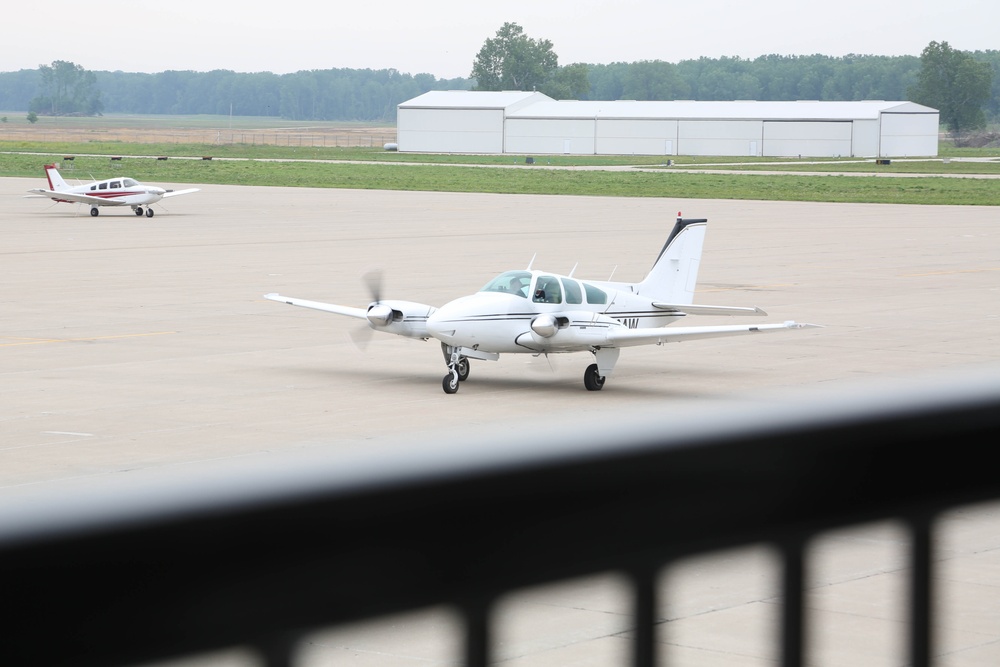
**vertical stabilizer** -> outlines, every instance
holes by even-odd
[[[70,190],[70,186],[61,176],[58,170],[54,164],[46,164],[44,166],[50,189],[57,192]]]
[[[681,304],[692,304],[693,300],[698,271],[707,225],[707,219],[688,219],[678,218],[668,238],[648,275],[638,284],[636,292],[649,298],[668,303]]]

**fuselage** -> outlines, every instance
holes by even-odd
[[[157,186],[145,185],[131,178],[119,178],[100,181],[81,186],[73,186],[67,191],[73,194],[85,195],[102,199],[107,201],[108,205],[124,205],[133,206],[153,204],[161,200],[166,190]]]
[[[544,272],[527,270],[506,272],[496,277],[475,294],[456,299],[440,307],[427,318],[426,326],[428,333],[450,346],[471,348],[493,353],[540,352],[566,352],[579,350],[583,346],[600,347],[606,340],[606,332],[613,327],[639,328],[662,327],[679,319],[683,314],[655,308],[650,299],[635,294],[631,284],[585,281]]]

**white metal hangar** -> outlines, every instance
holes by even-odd
[[[818,102],[698,101],[558,101],[536,92],[431,91],[397,106],[397,143],[400,152],[474,153],[511,154],[752,156],[775,157],[880,157],[937,156],[939,111],[907,101]]]

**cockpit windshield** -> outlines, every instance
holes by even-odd
[[[480,292],[496,292],[510,294],[524,298],[527,298],[528,288],[531,282],[532,277],[530,271],[508,271],[497,276],[483,287]]]

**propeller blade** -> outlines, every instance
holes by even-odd
[[[378,304],[381,300],[383,274],[381,270],[374,270],[367,273],[363,276],[363,281],[367,286],[373,302]]]
[[[351,330],[349,333],[349,337],[356,348],[361,351],[366,351],[367,347],[371,340],[374,330],[367,326],[363,326]]]

